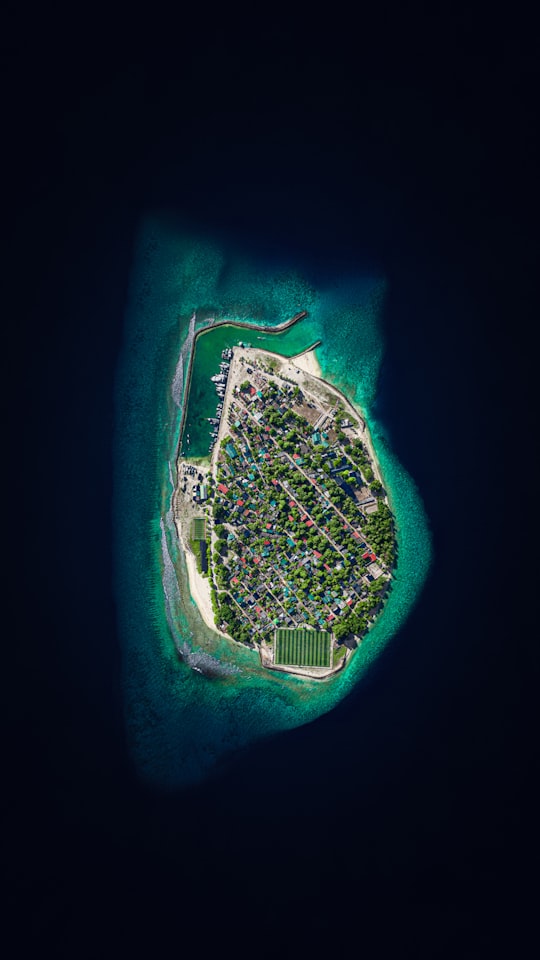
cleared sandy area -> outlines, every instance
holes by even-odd
[[[190,593],[198,608],[205,623],[214,630],[216,630],[211,602],[210,589],[209,582],[198,572],[195,558],[189,549],[185,549],[185,556],[188,573]]]
[[[313,376],[321,378],[322,374],[321,369],[315,354],[315,350],[311,350],[295,358],[291,361],[296,367]]]

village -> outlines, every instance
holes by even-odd
[[[264,666],[314,676],[324,676],[341,669],[378,614],[390,584],[395,552],[393,520],[377,468],[366,443],[365,426],[344,398],[321,381],[268,352],[237,347],[227,359],[226,389],[220,391],[220,429],[214,430],[210,468],[195,468],[187,461],[179,462],[179,472],[184,478],[180,491],[187,497],[187,477],[191,477],[191,510],[184,514],[184,541],[196,556],[199,574],[208,578],[215,627],[233,639],[258,648]]]

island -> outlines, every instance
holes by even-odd
[[[343,669],[381,611],[391,584],[396,552],[394,520],[366,423],[349,401],[335,386],[322,379],[312,347],[298,357],[286,358],[242,341],[223,352],[219,370],[211,377],[217,394],[216,416],[209,419],[209,458],[193,460],[179,448],[173,506],[175,524],[186,555],[190,591],[207,625],[229,639],[257,649],[263,668],[323,681]]]

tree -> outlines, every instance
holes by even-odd
[[[335,637],[338,641],[346,636],[351,632],[350,627],[348,623],[348,618],[340,619],[336,621],[332,628],[332,631]]]

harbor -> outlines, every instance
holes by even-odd
[[[215,416],[206,418],[211,425],[210,435],[211,439],[208,451],[211,455],[219,434],[219,429],[223,412],[223,403],[225,396],[230,367],[230,363],[234,351],[230,348],[225,348],[221,354],[221,362],[219,365],[219,373],[213,375],[210,379],[215,385],[216,392],[218,399]]]
[[[192,459],[203,460],[209,456],[208,423],[212,427],[218,426],[211,421],[220,419],[215,401],[221,402],[224,391],[216,388],[226,386],[227,380],[211,380],[226,374],[227,370],[220,365],[231,361],[229,352],[234,348],[242,350],[254,345],[274,351],[286,356],[294,356],[304,351],[313,341],[313,332],[309,325],[302,322],[307,314],[302,310],[285,323],[272,328],[237,322],[218,322],[194,332],[191,353],[188,360],[185,376],[184,396],[186,400],[183,412],[180,431],[181,441],[179,453]],[[247,335],[251,338],[248,342],[242,338]]]

